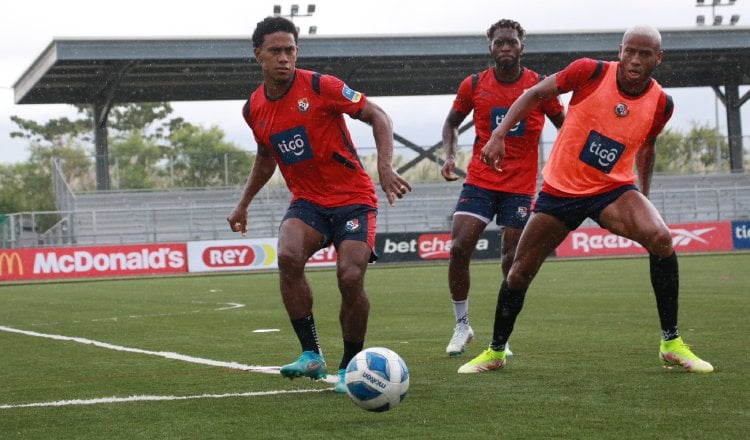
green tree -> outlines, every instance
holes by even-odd
[[[722,172],[728,171],[729,147],[726,137],[720,134],[717,129],[703,124],[693,123],[690,131],[686,133],[672,129],[667,129],[657,138],[655,171],[669,173]]]
[[[165,186],[164,181],[166,173],[160,164],[163,160],[162,148],[158,145],[154,139],[142,136],[139,130],[130,130],[129,135],[119,137],[110,144],[110,160],[114,187],[120,189],[144,189]]]
[[[187,187],[221,186],[227,184],[237,184],[245,181],[253,163],[253,158],[234,144],[224,140],[225,133],[215,125],[208,129],[188,123],[183,123],[180,127],[172,131],[169,139],[170,143],[171,171],[176,186]]]
[[[6,165],[0,164],[0,209],[0,213],[11,213],[41,211],[56,211],[54,193],[51,188],[51,180],[47,170],[32,163],[25,163]],[[46,215],[36,217],[35,227],[40,231],[46,230],[59,220],[59,215]]]

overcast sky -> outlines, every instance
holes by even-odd
[[[26,142],[10,139],[9,132],[16,128],[9,118],[13,115],[42,122],[64,116],[76,116],[70,105],[14,105],[13,88],[15,83],[53,39],[69,37],[93,38],[98,37],[249,37],[256,23],[272,13],[274,4],[281,4],[286,15],[292,2],[254,0],[239,2],[233,0],[191,1],[132,0],[128,2],[108,2],[85,0],[48,1],[44,0],[5,1],[0,12],[0,163],[12,163],[27,160]],[[484,33],[489,25],[501,17],[518,20],[529,33],[582,30],[623,30],[635,24],[646,23],[662,29],[682,29],[695,27],[696,15],[703,14],[711,21],[712,13],[723,15],[725,23],[732,14],[740,14],[739,26],[747,26],[750,21],[750,0],[737,0],[734,5],[719,7],[697,7],[695,0],[630,0],[626,1],[584,0],[444,0],[422,1],[384,0],[365,2],[318,0],[313,17],[299,17],[295,20],[305,33],[310,25],[316,25],[320,35],[385,34]],[[393,117],[395,131],[418,144],[431,145],[439,141],[441,128],[452,101],[452,96],[425,97],[371,97]],[[241,101],[212,101],[192,103],[174,103],[175,113],[190,122],[208,127],[215,125],[226,131],[228,140],[247,150],[254,151],[256,144],[240,116]],[[693,121],[715,126],[716,120],[714,93],[710,88],[668,89],[675,100],[675,112],[669,127],[687,130]],[[373,145],[369,129],[356,121],[349,125],[359,148],[367,148]],[[750,134],[750,111],[747,104],[743,108],[743,130]],[[726,125],[724,111],[719,107],[719,127],[725,133]],[[309,3],[298,2],[302,13]],[[552,136],[550,123],[544,137]],[[749,91],[747,86],[740,88],[741,94]],[[614,58],[618,47],[612,47]]]

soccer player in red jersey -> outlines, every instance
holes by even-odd
[[[541,78],[539,74],[521,65],[520,61],[524,48],[525,31],[519,23],[512,20],[503,19],[491,25],[487,32],[490,54],[495,62],[493,67],[465,78],[459,87],[457,95],[443,126],[442,137],[446,152],[446,158],[440,174],[449,182],[459,179],[454,172],[459,126],[472,111],[476,136],[465,182],[453,215],[451,247],[449,266],[449,286],[455,318],[454,334],[445,350],[449,356],[463,355],[466,346],[473,338],[474,334],[469,322],[468,297],[470,286],[470,260],[481,234],[492,219],[496,216],[496,223],[503,227],[501,234],[501,269],[504,277],[510,268],[521,232],[530,214],[532,200],[537,188],[538,146],[546,115],[558,129],[564,120],[564,109],[556,97],[542,101],[540,105],[513,127],[508,135],[507,144],[509,153],[504,166],[506,172],[500,173],[481,161],[479,153],[490,137],[491,132],[502,120],[511,104],[527,89],[537,84]]]
[[[654,27],[639,24],[625,31],[619,50],[619,62],[605,62],[588,59],[578,59],[560,72],[540,82],[516,101],[481,152],[483,162],[505,173],[506,138],[512,127],[543,100],[569,91],[573,92],[566,117],[543,173],[544,181],[532,215],[522,234],[512,266],[499,292],[491,345],[484,352],[460,368],[458,373],[475,373],[500,368],[505,362],[504,348],[523,305],[527,289],[548,255],[587,218],[591,218],[607,230],[641,244],[649,253],[650,275],[662,331],[659,356],[665,366],[680,365],[690,372],[712,373],[713,366],[695,355],[683,341],[678,332],[678,265],[670,231],[656,209],[647,198],[655,159],[655,141],[672,115],[673,101],[650,75],[662,60],[661,35]],[[640,190],[634,185],[639,180]]]
[[[318,339],[312,312],[313,295],[304,273],[306,263],[315,252],[333,243],[337,252],[337,276],[341,299],[340,319],[344,348],[335,390],[346,393],[343,380],[344,370],[350,359],[363,348],[369,312],[369,301],[364,288],[364,277],[368,263],[376,259],[374,247],[378,201],[372,180],[363,168],[345,123],[344,113],[371,125],[376,146],[380,185],[392,206],[410,190],[412,186],[392,169],[393,134],[391,120],[382,109],[335,77],[296,68],[298,33],[293,22],[283,17],[269,17],[258,23],[252,37],[255,59],[261,65],[264,81],[250,96],[243,108],[243,116],[255,136],[258,147],[256,159],[239,202],[227,219],[232,231],[246,234],[248,218],[247,208],[261,188],[268,182],[278,166],[292,195],[291,203],[280,225],[278,241],[278,262],[282,300],[302,348],[302,355],[293,363],[281,367],[281,376],[318,379],[327,376],[327,368]]]

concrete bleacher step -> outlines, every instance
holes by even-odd
[[[75,201],[74,229],[78,243],[134,243],[138,242],[206,240],[240,238],[230,231],[225,219],[240,197],[242,187],[208,189],[182,189],[166,191],[116,191],[76,194]],[[654,176],[650,199],[668,223],[750,218],[750,175],[699,175],[695,176]],[[378,232],[450,231],[451,217],[462,184],[441,182],[437,183],[416,183],[405,199],[397,200],[395,207],[389,206],[381,189],[377,187],[380,204],[378,223]],[[249,237],[264,237],[275,236],[291,197],[285,187],[268,187],[261,190],[249,207]]]

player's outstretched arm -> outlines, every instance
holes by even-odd
[[[232,211],[227,218],[230,227],[233,232],[240,232],[244,237],[247,233],[248,207],[255,196],[274,174],[277,165],[273,156],[267,147],[259,144],[258,149],[253,167],[247,181],[241,197],[236,206]]]
[[[459,126],[467,116],[466,114],[459,112],[452,108],[447,116],[442,129],[442,141],[446,156],[444,163],[441,169],[441,174],[446,181],[455,181],[460,177],[454,173],[459,131]]]
[[[639,184],[641,193],[647,197],[648,196],[655,163],[655,138],[648,138],[638,152],[636,156],[636,168],[638,175]]]
[[[485,163],[500,171],[502,162],[505,155],[505,146],[504,139],[508,132],[519,122],[526,117],[544,100],[559,95],[559,91],[556,82],[556,75],[551,75],[529,89],[520,96],[511,106],[502,121],[493,131],[489,140],[482,149],[480,155],[480,159]]]
[[[394,207],[396,198],[403,198],[407,192],[412,190],[412,186],[394,170],[392,165],[393,151],[393,131],[392,122],[389,116],[378,106],[370,101],[367,101],[359,119],[371,125],[373,130],[373,134],[377,150],[378,173],[381,187],[386,194],[390,205]]]

